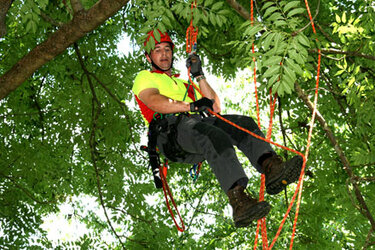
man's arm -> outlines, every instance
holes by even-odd
[[[148,88],[141,91],[138,96],[141,101],[151,109],[159,113],[165,114],[182,112],[186,112],[190,111],[190,104],[189,102],[179,101],[174,100],[160,94],[159,90],[156,88]]]
[[[221,112],[221,107],[220,100],[218,96],[211,86],[209,84],[205,78],[199,80],[198,85],[199,83],[199,87],[204,97],[206,97],[209,99],[214,100],[213,109],[214,109],[213,111],[217,113]],[[200,76],[196,77],[199,78],[199,77]]]
[[[187,60],[186,61],[186,66],[189,70],[190,67],[190,73],[197,79],[199,79],[198,83],[203,96],[214,101],[213,110],[213,111],[218,113],[221,112],[221,108],[220,101],[219,97],[209,84],[204,76],[204,73],[203,73],[201,61],[199,55],[198,55],[194,53],[193,54],[189,54],[189,56]]]

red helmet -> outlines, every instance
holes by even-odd
[[[171,39],[167,32],[166,32],[163,34],[159,29],[158,31],[160,34],[160,41],[157,41],[154,35],[154,30],[150,30],[152,31],[148,32],[148,35],[144,43],[145,48],[146,46],[146,45],[150,38],[152,36],[155,41],[155,45],[156,45],[163,42],[167,42],[171,44],[172,48],[173,51],[174,47],[174,44]]]

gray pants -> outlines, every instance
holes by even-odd
[[[190,163],[195,163],[206,160],[210,166],[225,193],[239,180],[245,181],[245,187],[248,179],[237,157],[234,147],[234,145],[245,154],[255,168],[262,174],[262,169],[258,162],[259,157],[266,153],[274,153],[269,144],[252,136],[245,132],[238,129],[216,117],[202,117],[199,115],[192,115],[190,116],[182,115],[176,129],[177,133],[177,142],[187,154],[182,158],[177,158],[177,162]],[[257,125],[252,118],[246,116],[236,115],[223,115],[223,117],[244,128],[258,135],[265,137],[259,129]],[[160,152],[164,154],[163,145],[168,144],[168,138],[166,132],[161,132],[158,137],[157,142]],[[175,124],[178,118],[174,116],[165,117],[170,125]]]

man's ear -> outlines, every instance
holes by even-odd
[[[151,63],[152,62],[149,54],[147,52],[146,54],[146,58],[149,63]]]

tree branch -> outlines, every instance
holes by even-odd
[[[348,56],[360,57],[365,58],[371,60],[375,60],[375,56],[362,53],[361,53],[357,51],[342,51],[337,49],[331,48],[329,49],[321,49],[321,54],[340,54]],[[316,49],[312,49],[308,51],[315,53],[318,53],[318,50]]]
[[[316,118],[321,125],[331,143],[333,144],[334,148],[340,159],[343,165],[344,169],[347,173],[353,186],[356,197],[361,207],[364,211],[363,215],[368,218],[368,219],[374,231],[375,229],[375,221],[361,193],[358,185],[355,180],[355,176],[353,173],[351,166],[342,149],[332,131],[323,117],[317,109],[316,114]],[[299,96],[309,108],[312,113],[313,111],[313,104],[308,97],[301,88],[297,82],[295,88]]]
[[[4,98],[17,88],[42,66],[63,52],[75,42],[86,34],[95,29],[129,2],[129,0],[101,0],[88,10],[84,10],[78,13],[73,17],[72,21],[62,26],[59,30],[54,33],[44,42],[38,45],[21,59],[8,71],[0,77],[0,100]]]
[[[16,180],[13,179],[15,178],[6,175],[1,172],[0,173],[0,177],[7,179],[13,183],[15,187],[16,187],[22,191],[28,197],[35,202],[39,204],[47,205],[50,204],[56,204],[56,200],[48,201],[42,201],[37,198],[29,191],[25,188],[18,184]]]
[[[235,0],[226,0],[226,1],[231,7],[235,9],[237,13],[245,19],[248,20],[250,20],[251,17],[249,12],[241,5]]]
[[[6,16],[9,9],[13,1],[14,0],[0,0],[0,38],[6,35],[7,32],[6,27]]]
[[[74,13],[75,14],[83,10],[84,10],[83,6],[80,0],[70,0],[71,5]]]
[[[82,69],[86,75],[89,83],[90,89],[92,93],[92,124],[90,136],[89,141],[91,160],[95,171],[96,181],[100,202],[104,212],[106,218],[111,230],[116,237],[119,241],[124,250],[125,247],[120,237],[117,233],[113,226],[111,221],[108,215],[106,207],[104,202],[100,179],[99,169],[97,165],[97,155],[98,153],[96,149],[96,132],[98,120],[101,112],[101,105],[97,97],[89,72],[85,66],[80,52],[77,44],[74,42],[74,48],[78,58],[80,64]]]

